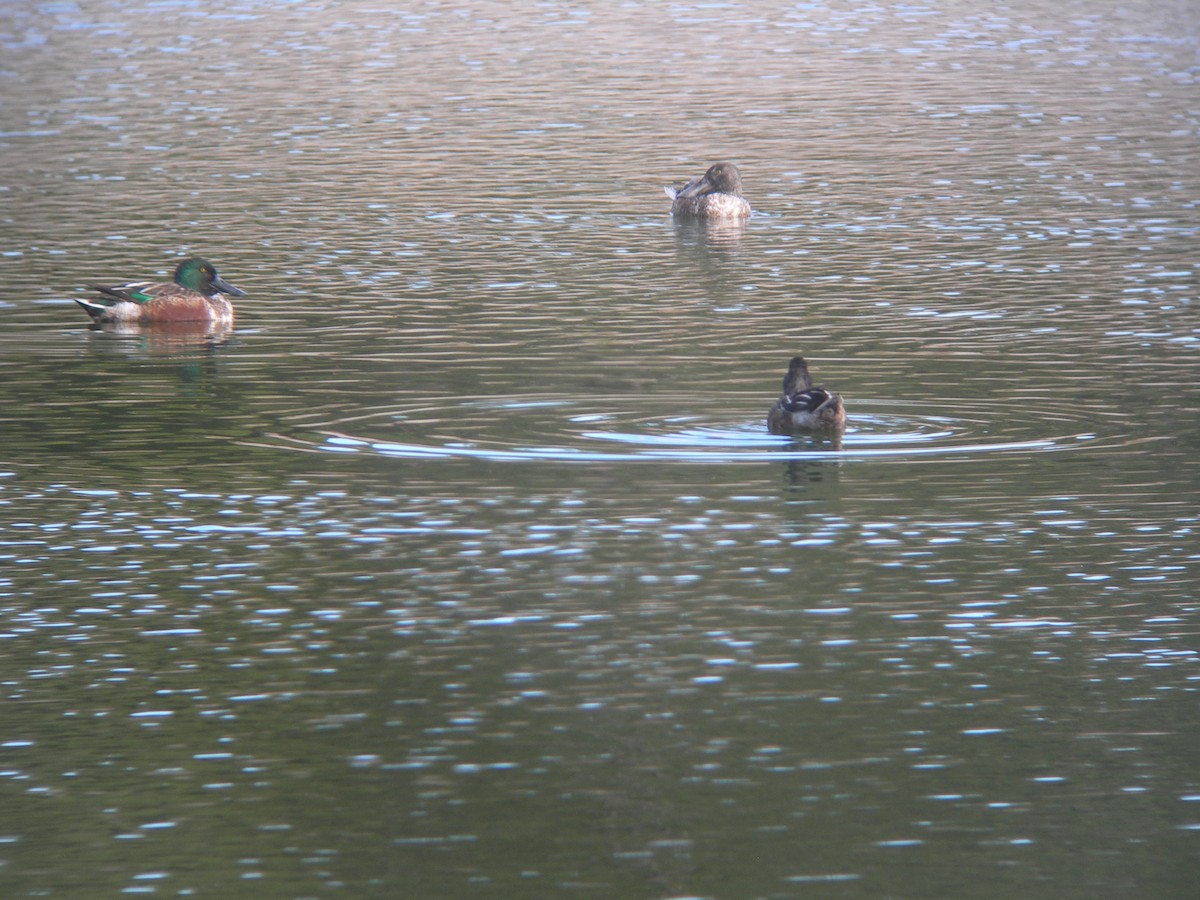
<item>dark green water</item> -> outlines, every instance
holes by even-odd
[[[1190,4],[958,2],[931,7],[818,4],[673,5],[164,3],[13,4],[0,8],[0,277],[0,891],[4,896],[993,897],[1193,896],[1200,866],[1198,530],[1200,526],[1197,21]],[[89,284],[159,277],[196,252],[245,290],[232,334],[95,333],[70,299]],[[793,353],[846,398],[851,424],[841,444],[771,438],[763,421]],[[674,225],[661,189],[723,157],[738,161],[756,215],[741,229]]]

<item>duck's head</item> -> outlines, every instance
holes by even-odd
[[[813,384],[807,368],[806,359],[801,356],[795,356],[790,361],[789,368],[783,379],[782,386],[782,394],[786,397],[790,395],[799,394],[812,388]]]
[[[177,266],[173,278],[174,282],[184,288],[209,296],[220,293],[235,297],[244,296],[245,292],[221,278],[212,264],[201,257],[193,257],[183,261]]]
[[[740,172],[734,164],[726,162],[719,162],[709,167],[704,176],[682,192],[681,196],[699,196],[711,193],[722,193],[742,197],[742,186]]]

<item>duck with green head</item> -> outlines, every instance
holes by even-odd
[[[170,282],[132,282],[116,286],[90,286],[99,295],[90,299],[74,298],[95,323],[143,324],[204,323],[223,326],[232,325],[234,310],[229,298],[243,296],[245,292],[221,278],[212,264],[201,257],[192,257],[179,263]]]
[[[740,173],[734,164],[726,162],[713,164],[702,176],[698,176],[677,187],[665,186],[664,191],[672,200],[671,212],[674,216],[695,217],[707,219],[738,220],[749,217],[751,213],[750,204],[743,198]]]
[[[845,407],[841,395],[832,392],[821,386],[813,386],[804,357],[797,356],[792,359],[782,385],[782,395],[768,413],[767,423],[769,432],[779,435],[789,435],[805,431],[826,432],[839,432],[845,427],[846,419]]]

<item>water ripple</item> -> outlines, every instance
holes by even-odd
[[[343,454],[366,453],[406,459],[478,459],[499,462],[553,461],[592,462],[678,461],[692,463],[718,463],[805,460],[906,459],[980,454],[1049,452],[1119,445],[1130,439],[1121,432],[1100,433],[1082,413],[1068,408],[1025,411],[1016,419],[1006,404],[978,401],[953,416],[901,401],[856,401],[847,431],[840,437],[809,435],[782,437],[766,433],[762,416],[729,418],[684,414],[660,414],[632,407],[629,398],[542,396],[463,400],[375,411],[308,426],[308,435],[272,433],[268,446]],[[639,405],[695,406],[695,396],[638,398]],[[735,410],[751,405],[744,400],[725,399],[716,408]]]

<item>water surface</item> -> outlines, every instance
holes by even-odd
[[[1197,284],[1197,21],[1190,3],[942,4],[457,4],[125,3],[8,5],[1,9],[0,272],[0,644],[6,713],[0,743],[0,881],[7,895],[787,897],[804,896],[1191,896],[1200,867],[1196,549],[1200,479]],[[231,334],[96,333],[69,299],[90,283],[161,277],[194,252],[247,292]],[[851,424],[841,441],[768,436],[764,418],[794,353],[846,398]],[[723,158],[738,162],[756,215],[740,228],[673,223],[661,189]]]

